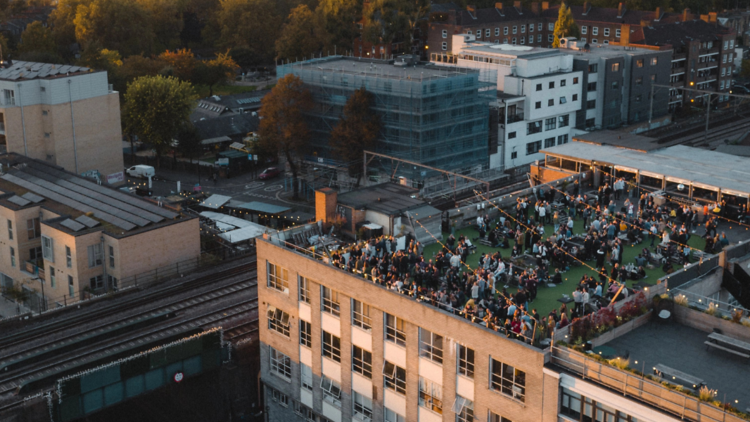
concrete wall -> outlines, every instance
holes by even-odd
[[[720,329],[724,335],[744,341],[750,342],[750,328],[738,323],[728,321],[716,316],[714,316],[679,305],[675,305],[674,310],[674,316],[677,323],[694,328],[707,333],[711,333],[716,328]]]

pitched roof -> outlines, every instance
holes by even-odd
[[[210,119],[193,121],[194,126],[198,131],[202,139],[209,139],[227,136],[227,137],[236,136],[243,136],[250,132],[258,131],[259,118],[248,113],[237,114],[233,113]]]
[[[537,16],[528,9],[518,9],[512,6],[504,6],[502,10],[494,8],[475,9],[474,11],[462,10],[458,10],[456,16],[456,25],[467,26],[482,25],[490,23],[496,23],[536,18]]]
[[[720,40],[720,36],[732,32],[727,28],[700,20],[690,21],[644,27],[642,29],[642,40],[636,40],[647,45],[671,45],[675,47],[688,44],[692,41],[697,40],[703,42]]]

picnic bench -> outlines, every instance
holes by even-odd
[[[718,349],[731,353],[744,358],[750,358],[750,343],[745,342],[737,339],[714,332],[708,335],[708,340],[703,343],[708,347]]]
[[[690,386],[691,384],[694,389],[698,389],[705,384],[703,380],[697,377],[687,374],[683,372],[667,366],[662,364],[659,364],[654,367],[654,374],[662,378],[666,378],[667,382],[673,382],[670,380],[674,380],[678,379],[687,382]]]

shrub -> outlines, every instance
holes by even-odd
[[[744,313],[743,310],[739,309],[734,309],[736,310],[732,311],[731,316],[732,321],[736,323],[740,323]]]
[[[674,303],[675,303],[682,306],[688,306],[688,300],[686,296],[684,295],[680,295],[676,297],[675,296]]]
[[[706,313],[713,316],[715,315],[717,311],[718,305],[714,304],[715,303],[710,303],[708,308],[705,310],[705,314]]]
[[[716,390],[709,389],[707,386],[702,386],[699,391],[699,398],[701,401],[705,401],[707,402],[712,401],[716,394]]]
[[[619,369],[623,370],[627,370],[629,367],[629,359],[616,358],[608,361],[611,365],[616,367]]]

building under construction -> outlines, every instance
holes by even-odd
[[[313,155],[322,160],[332,157],[328,142],[330,133],[341,117],[345,103],[355,90],[364,87],[375,96],[374,110],[381,116],[382,127],[377,152],[443,169],[474,171],[487,167],[490,143],[489,104],[496,96],[496,89],[492,84],[480,81],[479,70],[437,67],[418,63],[407,58],[392,60],[365,60],[338,56],[334,56],[287,64],[277,69],[279,78],[291,73],[299,77],[312,93],[315,105],[309,113],[309,123],[312,133]],[[426,170],[404,166],[398,175],[414,179],[429,177]]]

